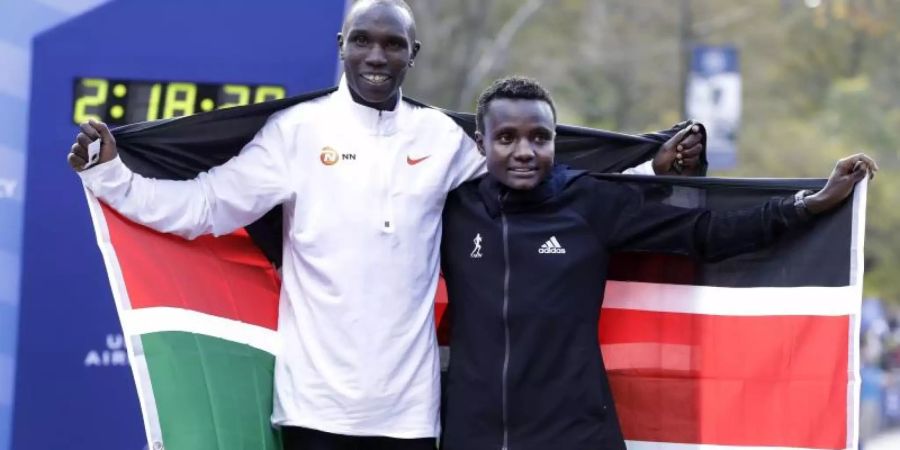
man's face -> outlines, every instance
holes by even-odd
[[[378,109],[391,109],[395,106],[401,85],[419,46],[412,35],[412,18],[401,8],[388,4],[376,3],[358,7],[358,10],[352,11],[344,30],[338,37],[347,83],[357,101]]]
[[[479,148],[486,157],[488,172],[503,184],[513,189],[524,190],[533,189],[548,175],[553,165],[555,150],[555,123],[552,109],[548,103],[540,100],[497,99],[490,102],[484,116],[484,134],[476,132],[476,138]]]

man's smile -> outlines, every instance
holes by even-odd
[[[507,170],[515,175],[522,176],[532,175],[536,173],[537,169],[533,167],[512,167]]]
[[[361,74],[361,77],[366,81],[374,85],[380,85],[388,82],[391,78],[390,76],[383,74]]]

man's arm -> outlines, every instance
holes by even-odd
[[[227,234],[256,220],[276,205],[284,202],[291,195],[288,164],[283,155],[284,138],[278,124],[270,121],[235,158],[191,180],[179,181],[150,179],[134,173],[118,158],[113,135],[104,124],[96,122],[81,125],[82,130],[68,157],[69,163],[79,174],[86,188],[107,204],[131,220],[162,232],[172,233],[191,239],[204,234]],[[94,167],[81,171],[87,156],[87,146],[98,138],[102,141],[99,163]]]
[[[644,202],[642,193],[623,187],[620,194],[624,199],[618,206],[628,212],[620,215],[614,226],[609,245],[610,251],[646,251],[687,255],[709,261],[714,261],[769,245],[787,230],[807,221],[794,207],[790,198],[775,198],[758,207],[724,212],[701,209],[682,208],[653,202]]]
[[[865,155],[860,154],[839,160],[826,185],[821,191],[806,198],[798,204],[794,197],[772,199],[759,207],[730,211],[715,211],[681,208],[655,203],[644,203],[642,194],[622,186],[616,191],[617,199],[602,213],[612,217],[618,216],[611,229],[610,250],[652,251],[691,255],[707,260],[718,260],[768,245],[787,230],[808,220],[808,216],[825,212],[835,207],[848,197],[857,182],[878,170],[876,163]],[[613,211],[627,211],[617,215]]]

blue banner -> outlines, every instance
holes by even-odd
[[[166,0],[120,0],[109,2],[62,23],[36,37],[32,43],[28,127],[27,187],[22,191],[22,174],[6,174],[10,159],[0,146],[0,208],[5,207],[3,193],[12,192],[9,203],[20,210],[24,198],[24,240],[7,242],[6,229],[21,230],[22,217],[0,210],[0,269],[15,268],[22,260],[15,393],[4,396],[0,385],[0,407],[5,399],[15,404],[11,445],[15,449],[143,449],[146,445],[136,392],[107,278],[93,234],[81,184],[64,159],[78,131],[76,123],[91,116],[113,120],[162,118],[300,93],[334,85],[338,67],[336,39],[346,4],[341,1],[322,2]],[[0,333],[15,328],[15,311],[0,311]],[[9,381],[13,362],[0,359],[0,382]],[[10,355],[15,347],[10,336],[0,336],[0,349]],[[0,293],[0,306],[17,301],[17,295]],[[16,154],[24,168],[24,136],[20,137]],[[73,3],[97,5],[99,1],[81,0]],[[6,286],[6,273],[1,273],[0,286]],[[40,4],[72,3],[41,0]],[[8,220],[16,221],[10,229],[5,226]]]
[[[686,111],[687,116],[701,121],[707,127],[708,161],[711,169],[729,169],[737,164],[737,141],[740,124],[741,110],[741,80],[738,50],[732,46],[696,46],[693,51],[693,55],[687,88]]]
[[[27,119],[30,94],[31,62],[31,42],[35,35],[103,3],[108,0],[17,0],[13,2],[3,2],[0,8],[0,91],[0,159],[0,253],[0,450],[10,450],[14,395],[14,381],[19,313],[20,257],[24,208]]]

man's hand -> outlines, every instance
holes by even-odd
[[[699,174],[703,149],[705,128],[693,121],[688,121],[682,129],[666,142],[662,146],[653,160],[653,170],[658,175],[682,175],[693,176]]]
[[[813,214],[818,214],[830,210],[847,198],[854,188],[855,184],[867,176],[873,178],[878,169],[876,162],[867,155],[860,153],[839,160],[827,181],[825,187],[817,193],[806,197],[805,201],[808,211]]]
[[[100,157],[96,164],[101,164],[109,161],[115,158],[117,154],[116,142],[108,128],[104,123],[91,120],[80,125],[81,132],[76,136],[76,141],[72,146],[67,158],[70,166],[77,172],[84,170],[84,166],[88,160],[88,147],[90,143],[98,139],[101,139]]]

